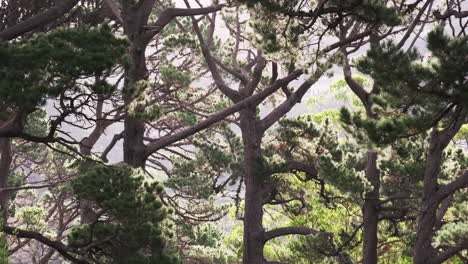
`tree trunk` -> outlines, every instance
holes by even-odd
[[[377,168],[377,153],[373,152],[369,152],[368,155],[366,171],[366,178],[372,185],[372,190],[366,193],[363,208],[363,255],[363,264],[376,264],[378,260],[377,252],[378,238],[378,228],[379,206],[379,199],[380,179],[379,172]]]
[[[145,126],[144,121],[133,117],[126,117],[124,121],[124,142],[123,146],[124,156],[124,162],[129,165],[136,168],[140,167],[144,167],[146,159],[145,154],[145,147],[143,139],[144,138]]]
[[[104,132],[107,126],[108,126],[112,123],[102,120],[103,116],[104,99],[103,99],[102,95],[98,95],[98,100],[96,108],[96,125],[94,129],[89,136],[83,139],[80,143],[80,152],[82,155],[89,156],[92,154],[92,149]],[[80,215],[80,224],[90,224],[96,221],[97,216],[93,209],[95,204],[95,202],[91,199],[82,199],[79,201]],[[92,165],[93,161],[85,161],[85,165]]]
[[[8,179],[10,172],[10,166],[12,161],[11,144],[11,138],[0,138],[0,150],[1,154],[0,167],[0,188],[6,188],[8,183]],[[0,205],[2,212],[3,223],[7,223],[6,222],[8,218],[9,198],[9,192],[5,191],[0,191]]]
[[[255,107],[251,107],[241,111],[241,126],[244,148],[244,173],[246,189],[245,196],[244,231],[244,235],[243,240],[244,244],[243,253],[243,264],[260,264],[264,262],[263,256],[264,240],[263,217],[263,209],[264,175],[261,175],[260,169],[262,166],[261,162],[262,158],[261,153],[261,138],[263,133],[259,131],[257,127],[258,123],[256,117]]]
[[[426,264],[433,263],[433,259],[437,256],[437,253],[431,244],[434,233],[434,228],[436,224],[437,215],[437,211],[439,203],[435,200],[438,187],[437,180],[441,163],[442,153],[444,149],[441,145],[435,132],[433,132],[427,156],[427,166],[425,171],[424,182],[423,197],[417,225],[415,249],[414,250],[414,264]]]
[[[125,33],[128,37],[131,43],[129,50],[129,54],[132,60],[132,66],[126,70],[125,76],[124,101],[126,105],[133,103],[132,102],[139,91],[137,91],[138,81],[147,80],[148,71],[146,65],[145,51],[148,44],[143,39],[141,25],[137,22],[139,21],[137,12],[130,8],[128,13],[125,14]],[[145,124],[143,120],[136,118],[130,113],[124,120],[123,146],[124,156],[124,162],[133,167],[144,167],[145,161],[146,161],[144,140]],[[134,111],[143,111],[137,107]]]

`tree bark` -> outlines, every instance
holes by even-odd
[[[367,180],[371,183],[372,189],[371,191],[365,193],[364,203],[362,208],[363,218],[363,264],[376,264],[378,261],[377,245],[378,247],[378,229],[380,205],[380,173],[377,167],[377,153],[369,150],[366,165],[366,170],[365,175]],[[360,99],[366,110],[367,117],[371,119],[379,119],[379,117],[371,111],[373,102],[369,99],[371,94],[364,89],[360,84],[353,79],[350,64],[346,52],[345,52],[345,63],[343,68],[343,72],[346,82],[355,95]]]
[[[142,20],[141,7],[138,9],[132,5],[123,11],[124,27],[124,31],[130,41],[129,54],[132,60],[132,66],[126,70],[125,75],[124,101],[128,106],[134,99],[136,94],[138,93],[137,88],[138,82],[147,80],[148,71],[146,65],[146,60],[145,53],[148,43],[144,39],[144,31],[143,27],[147,22]],[[123,146],[124,156],[124,162],[133,167],[144,167],[146,161],[144,139],[145,125],[144,121],[129,114],[124,120]],[[137,107],[134,111],[142,111]]]
[[[261,162],[262,158],[261,153],[261,140],[262,136],[257,127],[258,123],[256,119],[256,114],[255,107],[250,107],[241,111],[241,123],[240,121],[244,147],[244,173],[246,190],[245,195],[244,232],[243,240],[244,244],[243,253],[243,264],[260,264],[264,262],[263,255],[263,250],[265,242],[264,238],[263,217],[263,197],[264,175],[261,175],[260,169],[262,166]]]
[[[445,191],[448,185],[443,186],[438,184],[438,179],[442,162],[442,158],[444,150],[463,124],[463,120],[461,117],[460,120],[451,126],[441,131],[434,127],[431,135],[429,148],[427,153],[426,168],[424,178],[423,195],[420,212],[418,218],[416,233],[416,240],[414,250],[414,264],[436,264],[441,263],[451,256],[439,257],[436,249],[431,245],[434,235],[437,230],[436,228],[439,224],[437,219],[443,217],[443,215],[438,215],[439,206],[443,200],[459,188],[454,188],[449,191]],[[451,248],[440,255],[445,255],[453,249]],[[463,188],[463,183],[456,187]],[[463,174],[458,180],[463,179]],[[454,255],[458,251],[454,251],[453,254]]]
[[[378,260],[377,252],[378,238],[378,228],[379,206],[379,199],[380,179],[379,172],[377,168],[377,153],[373,152],[369,152],[368,155],[366,171],[366,178],[372,185],[372,190],[365,194],[365,199],[362,211],[363,215],[363,260],[363,264],[376,264]]]
[[[0,167],[0,188],[6,188],[8,183],[8,179],[10,171],[10,166],[12,161],[11,144],[11,138],[0,138],[0,150],[1,154]],[[0,205],[2,212],[3,224],[7,222],[8,217],[9,199],[9,191],[0,191]]]
[[[440,168],[443,149],[438,143],[438,138],[432,135],[430,145],[427,156],[427,165],[424,178],[424,190],[420,213],[418,220],[416,241],[414,255],[414,264],[432,263],[432,261],[436,256],[437,253],[431,244],[433,236],[433,229],[436,224],[438,203],[434,200],[437,198],[433,195],[437,192],[438,186],[437,179]]]

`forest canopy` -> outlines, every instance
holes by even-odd
[[[38,263],[119,264],[221,264],[404,263],[413,264],[468,263],[468,13],[467,1],[275,0],[37,0],[0,1],[0,264]]]

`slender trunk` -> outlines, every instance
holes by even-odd
[[[366,171],[366,178],[372,185],[372,191],[365,193],[365,199],[362,211],[363,211],[363,255],[364,253],[363,262],[365,264],[376,264],[378,260],[377,252],[378,238],[378,228],[379,206],[379,197],[380,181],[379,172],[377,168],[377,153],[373,152],[369,152],[368,155]]]
[[[417,227],[415,248],[414,251],[414,264],[428,264],[433,262],[433,260],[437,255],[437,253],[431,244],[434,233],[434,228],[436,224],[438,204],[435,195],[438,189],[438,185],[437,180],[440,168],[442,155],[444,148],[440,146],[436,134],[432,135],[427,157],[427,165],[424,178],[424,183],[423,196]]]
[[[244,231],[244,235],[243,240],[244,244],[243,255],[243,264],[260,264],[264,262],[263,255],[264,242],[263,215],[263,207],[264,177],[259,169],[262,166],[261,161],[261,134],[257,128],[257,122],[255,112],[255,108],[252,107],[241,111],[241,126],[244,148],[244,173],[246,189],[245,196]]]
[[[0,167],[0,188],[6,188],[8,183],[8,178],[10,171],[10,166],[12,161],[11,144],[11,138],[0,138],[0,150],[1,154]],[[6,191],[0,191],[0,206],[2,210],[3,221],[5,224],[8,218],[9,198],[9,193]]]

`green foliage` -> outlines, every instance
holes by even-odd
[[[195,158],[191,160],[181,159],[175,161],[174,167],[171,173],[173,176],[166,181],[166,186],[177,189],[185,193],[199,198],[208,199],[213,195],[222,191],[226,186],[235,184],[242,175],[243,171],[242,164],[242,157],[243,151],[242,144],[239,137],[230,129],[226,123],[220,124],[221,139],[211,142],[207,142],[203,136],[194,141],[194,145],[198,150]]]
[[[440,122],[445,126],[450,126],[457,118],[466,118],[466,111],[468,99],[468,85],[465,79],[468,74],[464,55],[468,52],[468,37],[450,38],[444,34],[442,28],[437,28],[428,34],[428,48],[433,56],[424,64],[417,62],[420,57],[416,50],[404,51],[396,51],[393,43],[389,42],[379,46],[372,46],[366,56],[357,61],[357,66],[360,71],[371,76],[374,81],[376,92],[372,98],[375,106],[373,110],[381,116],[380,120],[366,120],[358,113],[352,115],[345,110],[341,111],[342,119],[346,126],[354,126],[367,132],[370,140],[378,144],[389,144],[399,137],[411,135],[429,128]],[[349,128],[347,132],[352,132],[353,128]]]
[[[367,118],[362,111],[357,111],[351,114],[347,108],[341,108],[340,113],[340,118],[343,124],[343,128],[347,132],[352,135],[361,143],[373,143],[380,147],[391,143],[400,137],[419,131],[424,125],[423,121],[414,116],[406,115],[402,115],[394,117],[386,117],[384,116],[377,120],[373,119]]]
[[[191,77],[191,75],[187,72],[182,72],[172,65],[169,64],[161,68],[161,79],[164,85],[166,85],[170,87],[174,87],[180,89],[184,89],[188,88],[188,85],[192,82]]]
[[[190,225],[191,224],[181,223],[178,227],[182,227],[182,231],[187,237],[187,242],[189,249],[187,254],[189,258],[200,260],[207,264],[229,264],[234,262],[233,252],[231,251],[223,244],[224,234],[218,230],[218,227],[212,224]]]
[[[137,171],[125,166],[118,166],[108,167],[101,165],[95,165],[91,167],[87,166],[82,168],[81,175],[72,182],[73,189],[79,199],[92,198],[106,212],[95,224],[74,227],[68,237],[70,246],[77,247],[93,244],[97,250],[93,250],[89,253],[101,263],[169,263],[179,263],[176,259],[165,251],[165,241],[164,236],[170,235],[164,229],[162,224],[169,212],[158,198],[163,193],[163,188],[158,182],[145,182],[143,176]]]
[[[321,124],[325,122],[328,122],[335,123],[339,121],[339,111],[337,110],[331,109],[333,110],[325,110],[315,114],[308,114],[316,124]]]
[[[351,14],[358,20],[366,22],[377,22],[391,26],[399,25],[401,19],[398,17],[396,8],[392,7],[388,7],[380,3],[369,1],[365,1],[361,2],[357,5],[351,2],[343,0],[334,0],[326,2],[323,8],[336,8],[333,10],[338,10],[337,13],[341,12],[343,13],[351,10]],[[310,1],[286,0],[273,1],[271,0],[238,0],[239,2],[244,3],[250,8],[255,8],[260,9],[270,14],[293,14],[298,8],[311,9],[315,8],[318,2]]]
[[[16,106],[32,106],[43,104],[47,97],[56,96],[67,90],[77,89],[74,83],[77,79],[101,75],[121,60],[126,51],[127,40],[115,37],[108,25],[104,25],[98,28],[87,28],[83,27],[60,29],[47,34],[41,34],[31,39],[0,43],[0,98]]]
[[[150,83],[145,80],[140,80],[130,89],[125,90],[126,93],[132,91],[132,99],[131,103],[126,105],[126,109],[129,115],[135,118],[143,120],[154,121],[158,119],[162,116],[162,111],[159,105],[151,101],[151,97],[149,93]]]
[[[306,115],[293,119],[284,119],[279,122],[280,126],[277,130],[277,137],[278,143],[274,148],[281,157],[286,160],[303,160],[306,164],[313,163],[317,170],[319,178],[323,179],[327,183],[332,185],[345,193],[354,195],[358,197],[368,187],[362,169],[358,169],[364,157],[364,150],[360,150],[357,146],[345,141],[340,141],[336,129],[330,123],[329,119],[335,112],[330,112],[330,114],[325,114],[325,118],[321,115]],[[322,122],[317,124],[311,121],[315,119]]]
[[[465,140],[465,142],[468,142],[468,124],[464,124],[460,129],[459,132],[455,135],[454,140],[457,141]]]
[[[26,182],[27,181],[27,177],[23,172],[19,171],[12,171],[8,176],[8,186],[14,187],[18,187],[23,186]],[[9,208],[8,210],[10,215],[15,215],[16,208],[15,204],[11,203],[9,203]],[[9,193],[9,197],[10,201],[12,201],[16,198],[18,191],[12,191],[10,192]]]
[[[43,229],[47,225],[45,221],[46,212],[43,208],[35,206],[26,206],[19,208],[16,217],[19,221],[24,227],[24,229],[34,231],[39,231]]]
[[[467,240],[468,238],[467,234],[468,232],[468,222],[466,221],[461,221],[463,222],[455,223],[450,223],[444,226],[442,230],[438,231],[436,239],[436,244],[438,245],[451,246],[456,246],[461,244]],[[466,215],[465,218],[466,220]]]
[[[328,33],[324,28],[335,30],[338,28],[339,22],[342,18],[348,16],[358,21],[375,25],[384,26],[395,26],[401,23],[398,15],[398,11],[394,6],[386,5],[373,1],[360,1],[358,5],[349,1],[338,0],[321,3],[315,1],[279,0],[233,0],[233,2],[238,2],[246,5],[251,11],[253,19],[250,24],[256,34],[253,37],[255,45],[259,46],[268,54],[275,57],[292,59],[301,64],[310,54],[303,57],[299,55],[304,51],[309,49],[310,38],[310,34],[318,35]],[[316,15],[316,10],[324,12]],[[317,55],[322,51],[317,51]]]

